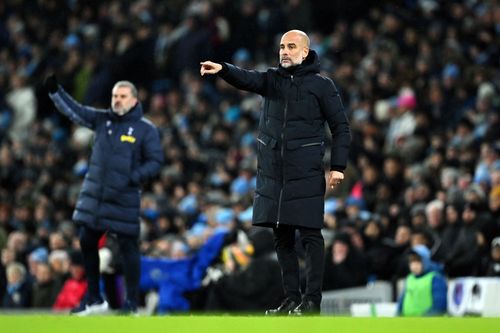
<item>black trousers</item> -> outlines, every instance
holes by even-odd
[[[320,229],[316,229],[281,225],[277,228],[274,228],[274,242],[279,264],[281,268],[283,286],[286,297],[298,302],[302,300],[309,300],[318,305],[321,303],[321,293],[324,265],[324,240]],[[305,251],[305,273],[306,286],[304,294],[301,296],[300,285],[300,278],[298,258],[295,247],[295,240],[296,231],[298,229],[300,241]]]
[[[80,230],[80,245],[83,255],[87,281],[88,283],[88,303],[98,302],[102,300],[99,290],[100,273],[99,268],[98,242],[104,233],[104,231],[95,230],[82,226]],[[137,305],[138,294],[140,274],[140,257],[138,240],[137,236],[133,236],[117,234],[119,246],[123,260],[123,269],[125,277],[126,291],[126,300],[133,305]]]

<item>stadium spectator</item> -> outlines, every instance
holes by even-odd
[[[483,265],[483,272],[482,272],[484,276],[493,277],[500,277],[500,237],[497,237],[492,240],[491,247],[490,256],[486,259]]]
[[[365,285],[368,281],[369,269],[369,262],[367,257],[352,245],[351,236],[344,232],[339,232],[334,238],[332,246],[328,248],[325,258],[325,267],[322,290],[331,290],[361,286]]]
[[[398,314],[402,316],[433,316],[445,314],[447,307],[447,283],[441,272],[442,268],[430,259],[430,251],[424,245],[419,245],[412,248],[409,255],[408,262],[410,273],[406,279],[404,289],[400,297],[398,305]]]
[[[52,308],[57,311],[70,310],[75,309],[82,301],[87,291],[87,282],[85,278],[85,272],[83,256],[81,252],[74,251],[70,255],[69,276],[62,286],[53,304]]]
[[[35,273],[33,285],[32,300],[32,307],[37,308],[46,308],[50,309],[53,305],[61,288],[61,281],[56,280],[49,264],[45,262],[38,264]]]
[[[478,227],[478,216],[480,212],[480,208],[475,203],[468,203],[464,208],[462,215],[463,224],[453,247],[447,255],[445,261],[447,274],[451,277],[466,276],[475,276],[478,272],[480,260],[481,249],[484,245],[485,240]]]
[[[32,289],[30,283],[29,277],[25,268],[23,265],[17,262],[13,262],[7,265],[6,271],[7,281],[6,292],[2,301],[2,306],[5,308],[27,308],[31,306]]]

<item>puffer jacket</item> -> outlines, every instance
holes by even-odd
[[[322,161],[325,151],[325,122],[328,123],[332,136],[331,158],[330,165],[332,170],[343,171],[346,166],[351,138],[348,120],[344,111],[340,96],[332,80],[319,74],[319,59],[312,49],[303,63],[290,69],[278,68],[271,68],[264,72],[245,70],[224,62],[219,76],[235,87],[262,95],[265,100],[259,123],[257,184],[254,202],[253,225],[277,227],[281,224],[314,228],[323,227],[324,197],[326,188],[324,170]]]
[[[123,116],[119,116],[110,109],[97,109],[79,104],[59,86],[59,90],[50,96],[59,111],[70,118],[73,122],[91,129],[95,132],[95,139],[89,164],[72,218],[76,223],[85,225],[96,230],[110,231],[128,235],[138,235],[139,231],[140,197],[140,184],[158,173],[163,162],[163,156],[158,129],[148,120],[143,117],[142,107],[140,103]]]

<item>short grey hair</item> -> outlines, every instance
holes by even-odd
[[[14,274],[16,274],[20,276],[23,280],[26,275],[26,271],[25,267],[21,264],[17,262],[13,262],[9,264],[8,265],[6,269],[6,273],[8,276]]]
[[[426,207],[426,213],[429,214],[432,210],[437,209],[441,211],[443,211],[445,204],[444,206],[444,202],[438,199],[435,199],[427,204]]]
[[[136,98],[138,97],[138,93],[137,89],[133,83],[129,81],[123,80],[115,83],[114,87],[113,85],[113,90],[118,87],[126,87],[130,88],[132,95]]]

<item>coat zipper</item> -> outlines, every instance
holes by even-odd
[[[287,123],[288,98],[288,96],[285,102],[284,114],[284,117],[281,135],[281,148],[282,170],[282,187],[280,190],[280,192],[278,204],[278,210],[277,217],[276,228],[278,228],[280,223],[281,209],[283,190],[283,189],[285,185],[285,167],[283,161],[284,157],[285,137],[285,131]],[[291,81],[293,85],[293,75],[290,76],[291,80]]]

